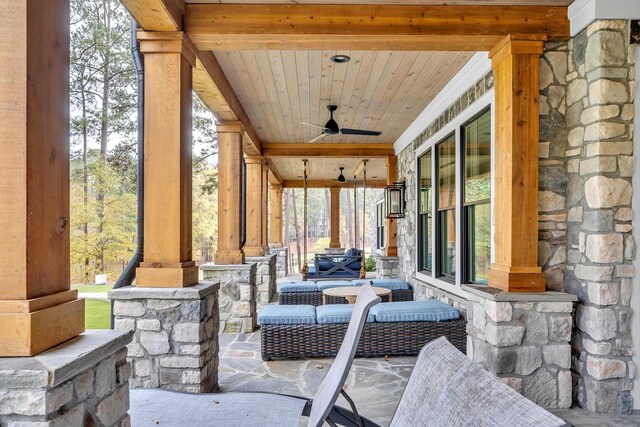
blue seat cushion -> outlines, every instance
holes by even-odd
[[[349,323],[352,313],[354,305],[350,304],[330,304],[316,307],[317,323],[321,324],[340,323]],[[370,312],[367,316],[366,322],[374,322],[375,318]]]
[[[330,261],[322,260],[320,260],[318,261],[319,271],[327,271],[331,269],[336,265]]]
[[[429,300],[393,302],[389,303],[381,303],[373,307],[370,312],[375,316],[376,322],[396,322],[419,321],[440,321],[455,320],[459,318],[459,311],[443,302],[433,299]]]
[[[372,282],[374,287],[379,287],[388,289],[392,290],[402,290],[411,289],[408,283],[400,279],[359,279],[352,281],[355,285],[360,286],[365,283]]]
[[[305,292],[314,292],[319,291],[315,283],[311,281],[298,281],[300,282],[285,283],[280,286],[279,293]]]
[[[293,324],[316,324],[316,311],[314,306],[310,305],[266,305],[260,312],[258,316],[258,323],[262,325],[277,325],[282,324],[286,325]]]
[[[353,261],[345,266],[349,269],[359,271],[361,267],[361,262],[357,261]]]
[[[330,281],[322,281],[317,283],[316,285],[319,291],[326,289],[338,287],[345,287],[354,286],[350,281],[342,280],[332,280]]]
[[[347,250],[344,255],[347,256],[359,256],[360,254],[360,253],[359,249],[355,248],[351,248]]]

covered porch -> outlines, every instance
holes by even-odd
[[[349,4],[219,3],[177,0],[121,0],[141,28],[136,34],[144,60],[144,256],[136,271],[136,286],[112,291],[114,332],[84,332],[84,301],[69,287],[69,49],[69,0],[53,0],[37,7],[27,0],[0,7],[7,32],[0,39],[0,141],[3,151],[0,168],[0,320],[0,378],[13,378],[1,385],[0,423],[19,421],[78,424],[94,419],[105,425],[128,425],[129,388],[160,388],[199,393],[234,387],[259,388],[252,380],[233,381],[234,374],[260,377],[285,392],[305,384],[275,383],[290,370],[304,371],[300,381],[314,382],[324,361],[255,363],[258,306],[273,301],[280,269],[287,273],[283,231],[283,188],[328,188],[331,195],[331,249],[340,249],[340,197],[345,188],[380,188],[403,183],[402,217],[385,217],[379,275],[398,277],[410,283],[419,299],[440,299],[457,308],[468,320],[467,356],[542,407],[563,411],[576,404],[596,413],[627,414],[634,408],[631,393],[635,373],[631,337],[631,292],[634,252],[631,216],[635,49],[625,38],[631,25],[623,15],[585,17],[577,2],[570,22],[569,1],[460,2],[454,4],[402,2]],[[200,268],[192,255],[192,91],[215,115],[218,140],[218,235],[214,263]],[[357,361],[351,383],[360,389],[359,399],[375,401],[369,388],[390,393],[375,415],[384,425],[410,371],[411,359]],[[466,184],[474,180],[490,183],[486,196],[471,200]],[[488,215],[481,237],[470,207],[486,203]],[[473,251],[482,236],[488,237],[482,266]],[[590,226],[577,225],[607,209],[611,220],[593,218]],[[591,417],[579,411],[563,414],[580,425],[579,417]],[[378,386],[393,376],[393,391]],[[337,181],[344,167],[345,182]]]

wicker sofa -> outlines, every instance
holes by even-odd
[[[284,283],[280,286],[279,293],[279,305],[294,305],[303,304],[317,306],[323,305],[323,290],[329,288],[347,286],[361,286],[362,284],[371,282],[373,286],[391,289],[392,293],[392,301],[413,301],[413,290],[407,282],[399,279],[360,279],[351,281],[339,280],[315,282],[311,281]],[[327,296],[327,304],[345,304],[348,302],[343,298],[339,297]],[[383,302],[388,302],[388,297],[383,297]]]
[[[443,335],[462,352],[466,352],[466,322],[454,308],[438,300],[387,303],[381,303],[372,308],[367,319],[356,354],[363,357],[416,355],[426,343]],[[335,356],[344,337],[353,305],[338,304],[315,307],[311,305],[270,305],[263,308],[258,319],[261,326],[261,348],[263,360]]]

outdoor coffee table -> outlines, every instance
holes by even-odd
[[[359,286],[347,286],[345,287],[338,287],[325,289],[322,291],[323,295],[323,305],[326,305],[326,296],[343,297],[346,299],[349,304],[354,304],[358,293],[360,288]],[[390,303],[392,300],[392,294],[390,289],[377,287],[371,287],[377,296],[388,296]]]

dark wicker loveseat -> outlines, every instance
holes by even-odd
[[[311,281],[285,283],[280,286],[279,299],[279,305],[290,305],[305,304],[317,306],[323,305],[323,289],[330,287],[345,286],[360,286],[365,283],[370,283],[374,286],[388,288],[392,290],[392,301],[413,301],[413,290],[409,284],[399,279],[356,279],[358,280],[346,281],[342,280],[324,281],[315,283]],[[348,302],[344,298],[338,297],[326,296],[327,304],[345,304]],[[383,297],[383,302],[388,302],[388,297]]]
[[[356,355],[362,357],[416,355],[426,343],[443,335],[462,352],[466,352],[466,320],[458,316],[456,310],[437,300],[415,302],[385,303],[378,304],[371,311],[360,340]],[[264,308],[260,314],[262,360],[282,358],[330,357],[335,356],[344,337],[348,324],[350,305],[330,305],[315,307],[307,305],[291,306],[270,305]],[[433,304],[439,312],[433,319],[441,319],[440,312],[451,320],[428,321],[424,320],[401,320],[403,315],[379,319],[379,313],[389,308],[401,308],[405,304]],[[326,310],[333,311],[328,320],[321,313]],[[405,314],[403,318],[412,319],[411,314]],[[374,310],[377,306],[379,311]]]

